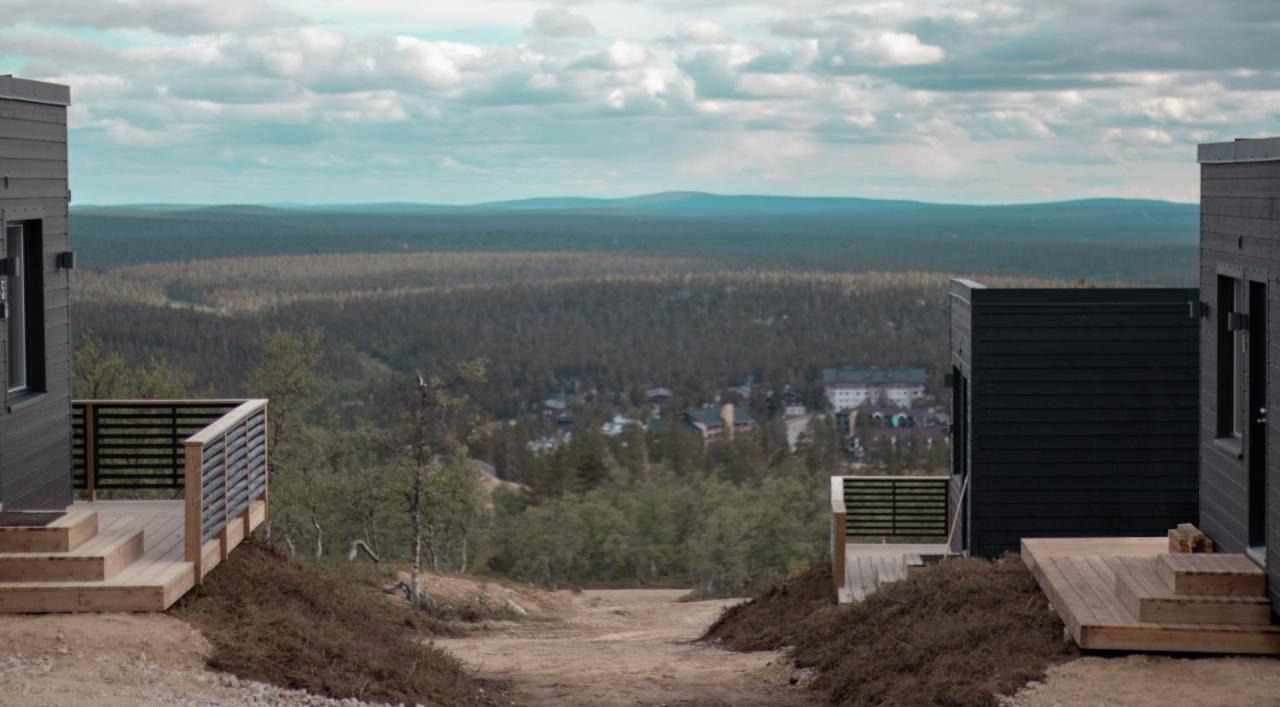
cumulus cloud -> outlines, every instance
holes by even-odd
[[[540,9],[536,11],[528,31],[533,36],[544,38],[579,38],[595,36],[597,32],[595,27],[587,17],[572,13],[566,9],[557,7]]]
[[[588,54],[577,61],[574,65],[579,68],[588,68],[612,70],[634,69],[643,66],[650,60],[650,52],[646,47],[640,44],[626,41],[618,40],[602,50]]]
[[[687,42],[703,44],[719,44],[729,42],[732,38],[732,33],[723,25],[712,20],[702,19],[683,21],[677,29],[677,36]]]
[[[12,20],[23,20],[52,25],[98,29],[146,29],[168,35],[194,35],[236,31],[253,31],[301,23],[301,15],[277,8],[261,0],[142,0],[0,0],[0,15]]]
[[[899,66],[935,64],[943,60],[945,53],[942,48],[922,43],[916,35],[900,32],[884,31],[865,36],[839,39],[825,45],[825,65],[834,72],[858,71],[865,67]]]
[[[511,3],[406,4],[401,0],[270,0],[0,0],[0,15],[10,20],[0,42],[0,72],[71,83],[78,194],[109,200],[118,189],[152,187],[131,200],[160,200],[184,184],[218,185],[285,199],[295,183],[312,198],[326,198],[324,170],[339,168],[382,198],[425,198],[411,186],[443,199],[497,198],[541,191],[548,184],[576,184],[628,164],[606,181],[622,192],[669,187],[684,176],[701,188],[757,190],[784,183],[799,192],[886,194],[926,198],[1015,200],[1047,185],[1070,189],[1104,169],[1121,179],[1117,192],[1152,196],[1184,194],[1170,163],[1187,162],[1195,142],[1274,132],[1280,109],[1280,53],[1273,50],[1280,9],[1263,3],[1178,1],[1139,4],[1084,0],[893,0],[865,3],[806,0],[780,5],[759,0],[623,2],[587,17],[581,3],[541,0],[533,14],[510,12]],[[175,169],[200,171],[200,180],[165,180]],[[133,164],[136,171],[109,182],[96,177]]]

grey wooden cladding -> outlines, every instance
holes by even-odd
[[[1199,379],[1198,322],[1190,317],[1188,303],[1199,299],[1196,290],[1179,288],[991,289],[956,280],[951,289],[952,323],[951,366],[968,381],[967,410],[953,410],[953,426],[968,437],[952,444],[967,449],[968,488],[964,505],[955,500],[963,479],[957,474],[952,481],[952,514],[965,513],[951,548],[986,557],[1017,550],[1021,538],[1161,535],[1171,526],[1194,519],[1197,513],[1197,447]]]
[[[0,121],[0,139],[16,139],[56,143],[65,145],[67,132],[65,123],[34,120],[26,120],[14,117],[10,117]]]
[[[1280,138],[1205,145],[1200,148],[1201,227],[1200,250],[1202,299],[1212,304],[1200,327],[1201,377],[1200,423],[1198,429],[1200,489],[1200,527],[1226,552],[1244,552],[1250,543],[1251,493],[1250,467],[1252,425],[1247,425],[1238,448],[1218,437],[1219,406],[1232,404],[1219,400],[1218,330],[1220,313],[1215,305],[1220,273],[1265,285],[1267,314],[1264,342],[1251,342],[1251,346],[1265,346],[1266,408],[1272,408],[1280,398],[1280,340],[1275,333],[1280,316]],[[1269,592],[1274,606],[1280,606],[1280,427],[1274,414],[1266,416],[1263,446],[1268,450],[1265,468],[1265,539]],[[1246,359],[1242,378],[1253,379],[1256,366]]]
[[[69,249],[66,115],[69,93],[67,87],[0,76],[0,220],[15,222],[36,221],[42,239],[44,388],[17,395],[7,393],[7,382],[0,390],[6,403],[0,408],[0,502],[6,510],[62,509],[70,504],[72,496],[69,321],[67,272],[56,267],[55,253]],[[6,371],[7,326],[0,326],[0,370]]]
[[[0,154],[8,159],[35,160],[49,160],[66,162],[68,155],[67,147],[65,143],[8,138],[0,138]]]
[[[70,90],[68,86],[37,81],[23,79],[9,75],[0,75],[0,100],[11,100],[24,103],[46,104],[65,107],[70,104]]]

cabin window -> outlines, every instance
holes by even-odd
[[[958,476],[963,476],[967,471],[969,404],[968,396],[969,392],[967,379],[957,366],[953,369],[952,388],[953,397],[952,406],[952,474]]]
[[[39,222],[25,222],[6,226],[6,256],[4,272],[4,291],[6,330],[7,389],[10,394],[42,390],[44,385],[43,324],[43,250]]]
[[[1243,279],[1226,275],[1218,275],[1217,283],[1217,437],[1241,439],[1243,435],[1245,407],[1245,391],[1244,366],[1247,353],[1247,328],[1243,317],[1244,303]]]

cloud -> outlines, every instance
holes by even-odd
[[[1274,50],[1280,7],[1268,3],[1179,1],[1118,3],[1101,0],[881,0],[863,3],[799,0],[781,5],[763,0],[622,1],[596,7],[577,2],[406,3],[402,0],[272,0],[272,5],[245,0],[0,0],[0,71],[72,84],[73,171],[81,198],[133,200],[218,200],[361,197],[464,201],[536,194],[553,185],[597,184],[600,176],[619,194],[678,187],[744,191],[771,189],[959,200],[1012,200],[1055,187],[1066,198],[1103,171],[1120,180],[1116,193],[1151,196],[1188,194],[1173,163],[1187,163],[1195,142],[1274,133],[1280,113],[1280,53]],[[200,175],[198,180],[165,179],[175,173]]]
[[[721,44],[731,41],[732,33],[724,26],[712,20],[700,19],[696,20],[688,20],[681,23],[677,29],[677,36],[686,42],[702,44]]]
[[[574,63],[574,67],[583,68],[614,70],[619,70],[639,68],[648,63],[651,55],[649,51],[645,46],[635,43],[622,40],[617,40],[602,50],[588,54]]]
[[[946,55],[942,48],[922,43],[916,35],[906,33],[885,31],[869,35],[841,39],[825,44],[823,62],[826,67],[835,73],[858,72],[867,67],[904,66],[940,63]]]
[[[595,36],[597,32],[595,27],[587,17],[572,13],[566,9],[557,7],[540,9],[536,11],[529,29],[529,34],[537,37],[558,39],[565,38],[579,38]]]
[[[0,15],[12,20],[24,20],[57,26],[89,28],[100,30],[121,29],[148,29],[162,34],[183,36],[238,31],[253,31],[300,24],[303,20],[300,15],[280,9],[260,0],[131,0],[0,0]]]

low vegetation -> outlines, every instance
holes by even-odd
[[[370,586],[291,561],[284,554],[261,541],[248,540],[171,611],[194,626],[213,644],[210,666],[243,678],[330,697],[394,703],[449,705],[487,704],[483,687],[454,657],[424,641],[448,629]]]
[[[1029,681],[1041,679],[1049,666],[1072,658],[1075,646],[1064,638],[1063,627],[1029,573],[1017,558],[1008,557],[995,561],[959,557],[924,569],[901,581],[884,586],[863,601],[847,606],[833,606],[829,589],[830,575],[816,566],[807,573],[785,580],[752,601],[729,611],[705,636],[735,650],[759,650],[787,646],[796,666],[814,670],[814,689],[824,693],[831,703],[845,705],[996,705],[999,695],[1011,694]]]

